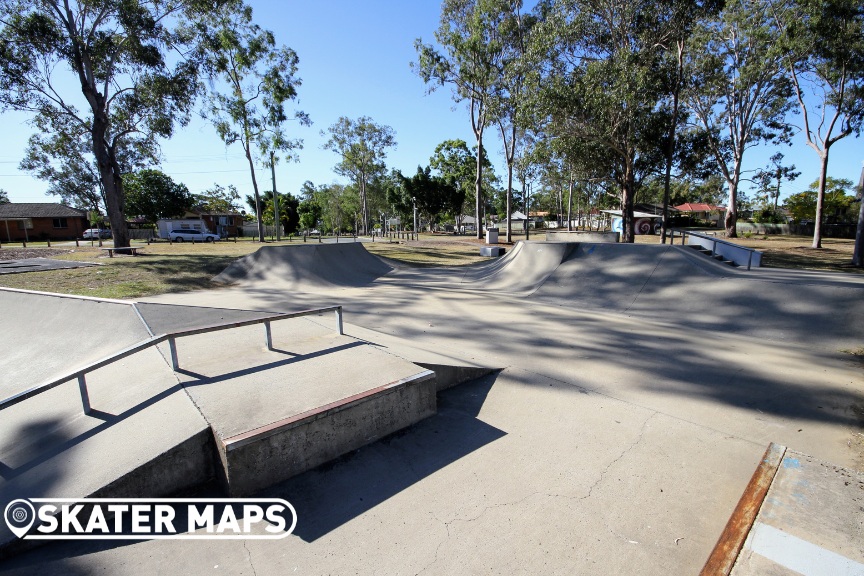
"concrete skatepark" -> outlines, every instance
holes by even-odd
[[[348,397],[400,382],[423,386],[433,371],[440,382],[411,396],[412,417],[363,429],[363,442],[323,465],[261,485],[239,483],[240,489],[288,499],[300,517],[294,535],[285,541],[64,543],[18,553],[0,565],[15,573],[168,572],[297,573],[698,573],[770,442],[853,473],[839,496],[862,486],[861,438],[864,397],[861,365],[843,351],[862,347],[864,282],[855,277],[768,269],[732,270],[681,246],[524,242],[500,259],[465,268],[413,268],[372,256],[359,244],[266,247],[230,266],[218,278],[226,287],[213,291],[165,295],[137,303],[101,301],[0,290],[0,312],[8,329],[2,337],[3,398],[161,332],[252,319],[268,313],[343,306],[344,335],[334,330],[332,316],[310,316],[273,323],[273,351],[265,348],[260,324],[193,336],[178,343],[182,371],[173,371],[163,343],[87,376],[94,413],[83,415],[77,384],[70,382],[4,410],[0,425],[3,501],[20,494],[147,496],[192,489],[231,491],[230,477],[215,485],[205,483],[231,471],[207,446],[316,410]],[[854,562],[864,563],[862,515],[841,498],[846,528],[816,543]],[[759,554],[749,556],[750,567],[764,567]],[[399,386],[386,394],[409,394]]]

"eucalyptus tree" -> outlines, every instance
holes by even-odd
[[[30,112],[40,131],[55,134],[73,127],[77,136],[86,135],[97,168],[116,247],[128,246],[122,164],[119,158],[124,150],[135,149],[142,156],[155,162],[159,154],[158,139],[171,136],[176,124],[186,125],[197,90],[197,68],[194,60],[187,57],[195,38],[184,24],[198,19],[223,2],[219,0],[190,0],[166,3],[160,0],[104,0],[97,2],[82,0],[0,0],[0,108]]]
[[[472,130],[476,139],[475,174],[475,216],[478,222],[476,233],[478,240],[483,234],[480,223],[485,205],[483,198],[483,133],[493,119],[490,113],[496,83],[500,78],[500,64],[505,55],[501,24],[506,16],[501,0],[443,0],[440,25],[434,35],[441,50],[430,44],[424,44],[420,38],[414,42],[418,55],[418,62],[411,64],[432,91],[446,84],[451,85],[453,97],[456,102],[468,101]]]
[[[709,19],[715,19],[725,4],[725,0],[672,0],[667,3],[670,9],[668,22],[658,38],[658,44],[663,47],[663,57],[661,61],[661,77],[663,84],[663,96],[662,105],[668,114],[668,125],[664,136],[663,153],[665,162],[663,179],[664,191],[662,199],[663,211],[661,242],[665,243],[669,225],[669,208],[672,180],[672,170],[679,153],[678,133],[686,124],[686,110],[682,110],[682,99],[688,90],[695,88],[692,84],[687,64],[688,56],[694,47],[693,36],[697,26]]]
[[[754,174],[753,181],[758,185],[759,190],[767,201],[766,204],[772,204],[771,201],[773,197],[773,210],[776,214],[778,208],[781,185],[783,181],[794,181],[801,173],[795,171],[795,165],[784,166],[782,162],[784,155],[778,152],[771,156],[769,164],[763,168],[757,169]]]
[[[465,204],[475,204],[476,194],[475,188],[476,178],[476,157],[477,149],[472,153],[465,141],[458,139],[447,140],[437,145],[430,160],[430,167],[449,183],[459,189],[461,193],[451,197],[451,203],[447,209],[456,222],[457,231],[461,230]],[[481,159],[483,181],[482,188],[492,190],[497,182],[497,178],[484,148]]]
[[[801,113],[801,134],[820,159],[820,172],[812,248],[821,248],[823,207],[830,150],[833,145],[847,136],[860,134],[864,117],[864,8],[859,0],[772,0],[772,15],[777,28],[782,32],[781,43],[784,49],[783,61]]]
[[[278,162],[280,155],[293,160],[295,151],[302,148],[302,140],[289,138],[284,126],[291,117],[304,126],[312,123],[304,112],[296,111],[289,116],[286,105],[297,98],[297,89],[302,83],[297,75],[299,58],[293,50],[285,46],[278,46],[274,34],[252,22],[252,8],[244,6],[239,10],[217,10],[198,26],[200,41],[199,50],[209,82],[204,115],[210,118],[217,132],[226,145],[240,143],[248,163],[256,206],[262,206],[256,174],[256,163],[263,160],[262,164],[270,168],[270,161]],[[256,212],[259,240],[264,242],[264,227],[260,207]]]
[[[718,20],[703,23],[696,32],[697,48],[692,51],[690,63],[693,76],[693,84],[700,89],[688,92],[686,103],[706,137],[706,142],[726,182],[728,194],[725,228],[728,237],[737,237],[738,201],[744,156],[748,149],[768,141],[788,141],[790,128],[785,122],[785,116],[791,106],[790,84],[783,65],[784,50],[777,40],[778,30],[771,16],[769,0],[730,0]]]
[[[502,40],[503,57],[498,61],[498,70],[491,102],[491,112],[500,131],[507,168],[506,217],[506,242],[512,242],[512,232],[511,215],[513,195],[513,173],[517,152],[519,125],[526,123],[526,118],[532,115],[523,113],[523,108],[529,99],[526,93],[537,82],[536,69],[530,58],[533,54],[529,50],[531,31],[537,21],[537,15],[522,13],[523,2],[519,0],[502,0],[498,8],[504,15],[499,24],[498,34]]]
[[[48,183],[46,194],[59,196],[63,202],[72,206],[90,211],[102,213],[106,204],[100,177],[92,155],[92,146],[81,133],[74,129],[55,132],[41,132],[31,136],[19,167],[32,173],[38,178]],[[120,161],[124,175],[129,169],[124,162]]]
[[[341,161],[335,168],[336,173],[353,179],[359,194],[362,232],[367,235],[370,231],[370,208],[368,194],[368,186],[375,177],[382,174],[386,168],[385,162],[387,149],[396,146],[395,133],[391,127],[377,124],[370,118],[365,116],[354,120],[342,116],[328,128],[329,138],[323,147],[336,153],[341,156]]]
[[[593,170],[600,168],[617,184],[624,224],[622,242],[634,241],[633,198],[641,180],[661,163],[663,134],[668,122],[668,115],[659,105],[663,96],[663,83],[659,73],[664,48],[660,40],[667,36],[671,10],[669,2],[658,3],[646,0],[559,0],[550,3],[538,38],[545,40],[554,59],[547,88],[551,123],[560,134],[567,134],[569,142],[565,149],[581,150],[578,164]]]

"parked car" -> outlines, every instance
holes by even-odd
[[[88,239],[111,238],[112,234],[110,230],[104,229],[92,228],[84,231],[83,236],[82,234],[83,239]]]
[[[220,239],[218,234],[191,229],[177,229],[169,232],[169,239],[173,242],[182,242],[186,241],[197,242],[214,242]]]

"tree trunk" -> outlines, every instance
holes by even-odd
[[[569,180],[568,195],[568,211],[567,209],[568,227],[567,225],[568,232],[572,232],[572,212],[573,190],[573,183],[572,175]]]
[[[105,115],[98,112],[102,109],[94,107],[94,117],[91,132],[91,144],[94,156],[96,160],[102,186],[107,214],[112,230],[112,235],[115,247],[129,247],[128,232],[124,214],[124,196],[122,184],[122,175],[111,146],[107,143],[108,120]],[[102,100],[97,97],[93,97],[94,102],[98,103]]]
[[[512,223],[511,219],[512,209],[512,185],[513,171],[512,160],[508,164],[508,188],[506,200],[506,243],[512,243]]]
[[[727,238],[737,238],[737,177],[735,181],[729,182],[729,200],[725,217],[724,224]]]
[[[625,172],[623,181],[621,202],[622,218],[622,242],[627,243],[635,243],[634,208],[635,182],[635,176],[632,155],[625,165]]]
[[[261,201],[253,162],[249,146],[244,146],[247,160],[249,164],[252,180],[256,211],[256,217],[258,229],[259,242],[264,243],[265,241],[265,235],[263,222]]]
[[[363,233],[364,235],[368,233],[369,223],[369,217],[366,186],[365,175],[361,175],[360,190],[362,210],[362,215]]]
[[[477,148],[476,167],[475,190],[475,197],[476,239],[483,239],[483,233],[481,219],[483,202],[482,195],[482,131],[482,127],[477,133]]]
[[[814,220],[814,233],[812,245],[812,249],[820,249],[822,236],[822,222],[824,214],[824,201],[827,171],[829,155],[829,146],[826,141],[823,153],[820,159],[821,160],[819,181],[817,195],[816,212]]]

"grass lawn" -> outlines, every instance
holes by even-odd
[[[78,247],[62,243],[54,243],[51,248],[29,245],[25,251],[20,246],[5,244],[0,248],[0,260],[43,257],[99,263],[94,267],[0,275],[0,286],[25,289],[120,299],[217,287],[211,280],[233,261],[258,249],[261,244],[247,240],[236,242],[220,242],[209,244],[173,243],[155,243],[144,247],[142,257],[116,256],[110,259],[100,248],[82,244]],[[811,237],[768,236],[737,239],[736,243],[764,251],[763,267],[808,269],[861,274],[864,270],[850,267],[853,247],[853,240],[823,239],[823,248],[818,250],[810,248]],[[364,244],[374,254],[419,266],[442,266],[465,265],[487,260],[479,255],[479,246],[484,243],[470,236],[422,234],[418,242],[403,243],[382,241]],[[659,236],[636,236],[639,243],[659,243]],[[277,244],[287,246],[303,244],[296,240]],[[538,232],[532,239],[543,240],[543,234]]]

